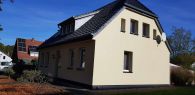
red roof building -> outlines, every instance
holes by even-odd
[[[18,63],[22,61],[23,62],[28,63],[26,64],[31,63],[32,60],[37,61],[38,59],[39,54],[37,48],[38,47],[43,43],[39,41],[37,41],[34,39],[27,39],[17,38],[16,41],[12,56],[13,62]]]

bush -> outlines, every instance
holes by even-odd
[[[171,58],[171,63],[182,66],[182,67],[190,69],[191,67],[191,65],[194,61],[195,63],[195,56],[191,55],[186,53],[187,54],[182,54],[175,56]]]
[[[47,77],[43,74],[40,72],[42,71],[32,70],[31,71],[25,70],[21,76],[21,77],[17,79],[17,81],[22,82],[32,82],[33,83],[34,82],[39,83],[43,83],[47,82]]]
[[[6,69],[4,73],[9,77],[9,78],[15,74],[14,70],[11,68],[7,68],[9,69]]]
[[[172,84],[181,86],[192,85],[193,80],[194,78],[193,73],[188,70],[189,69],[179,68],[175,68],[171,70],[171,82]]]

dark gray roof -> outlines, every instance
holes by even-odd
[[[135,10],[148,15],[155,17],[157,17],[154,13],[142,4],[137,0],[117,0],[105,6],[94,11],[92,12],[99,11],[93,17],[78,29],[70,34],[63,36],[58,32],[55,34],[50,38],[43,43],[40,47],[41,48],[52,46],[68,42],[80,40],[84,39],[88,39],[93,38],[93,34],[95,34],[105,23],[109,20],[124,6],[126,6],[135,9]],[[70,18],[68,19],[74,19],[74,17]],[[87,14],[89,14],[88,12]],[[85,15],[84,13],[83,15]]]

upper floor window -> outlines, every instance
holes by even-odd
[[[28,46],[30,52],[38,52],[37,47],[38,46]]]
[[[85,48],[81,48],[80,51],[80,68],[83,69],[85,68],[86,62],[86,49]]]
[[[153,33],[153,39],[156,40],[157,36],[157,32],[154,28]]]
[[[126,28],[126,20],[122,18],[121,21],[121,32],[125,32]]]
[[[130,33],[133,34],[138,35],[138,21],[137,20],[133,20],[132,18],[131,23],[131,28]]]
[[[133,54],[134,53],[125,51],[124,54],[124,65],[123,69],[124,73],[132,73],[133,59]]]
[[[150,36],[150,25],[145,23],[143,23],[143,37],[145,37],[149,38]]]
[[[25,39],[18,39],[18,51],[21,51],[26,52],[26,48]]]
[[[6,59],[6,56],[3,56],[3,59]]]

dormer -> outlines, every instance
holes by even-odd
[[[61,35],[66,35],[71,33],[77,30],[78,29],[93,17],[95,17],[93,16],[99,12],[98,10],[96,11],[95,11],[88,13],[77,16],[74,16],[64,21],[59,24],[58,25],[60,32]]]
[[[75,31],[75,22],[74,18],[71,18],[59,24],[58,25],[59,29],[61,33],[59,34],[64,35],[66,35]]]

